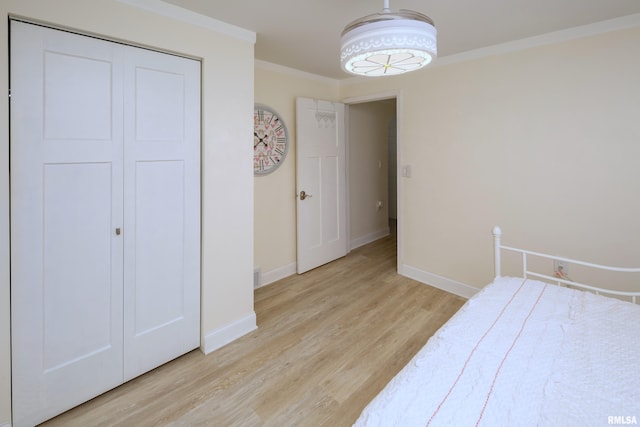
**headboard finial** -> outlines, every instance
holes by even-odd
[[[493,236],[498,237],[502,235],[502,232],[500,227],[498,226],[494,226],[493,231]]]

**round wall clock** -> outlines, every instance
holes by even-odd
[[[254,175],[265,175],[270,173],[277,169],[285,159],[288,149],[288,136],[286,125],[277,112],[269,107],[261,104],[256,104],[254,108]]]

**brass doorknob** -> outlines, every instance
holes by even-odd
[[[311,194],[307,194],[304,190],[302,191],[301,191],[299,195],[300,199],[300,200],[304,200],[308,197],[312,197],[312,195]]]

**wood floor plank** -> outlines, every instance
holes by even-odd
[[[195,350],[47,422],[45,426],[287,426],[350,426],[365,406],[413,356],[436,330],[462,306],[464,299],[398,275],[396,271],[396,237],[392,235],[355,250],[345,257],[301,275],[295,275],[255,291],[255,308],[258,326],[257,330],[206,356]]]

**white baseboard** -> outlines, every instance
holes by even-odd
[[[296,261],[287,265],[265,272],[260,272],[260,283],[256,288],[268,285],[297,273],[297,266]],[[350,241],[350,250],[351,250],[387,236],[390,234],[390,229],[386,227],[375,232],[357,238]]]
[[[210,332],[205,335],[201,348],[204,354],[208,354],[257,329],[255,312],[252,313],[244,317]]]
[[[297,266],[296,262],[294,262],[289,264],[261,274],[260,283],[258,287],[266,286],[277,281],[295,274],[297,270]]]
[[[381,238],[388,236],[390,233],[389,227],[385,227],[372,233],[352,239],[350,242],[350,251],[364,245],[372,242]]]
[[[431,273],[423,271],[414,267],[406,265],[403,265],[401,274],[412,279],[440,289],[468,299],[480,290],[469,285],[459,282]]]
[[[11,427],[11,424],[10,423],[6,423],[4,424],[0,424],[0,427]]]

